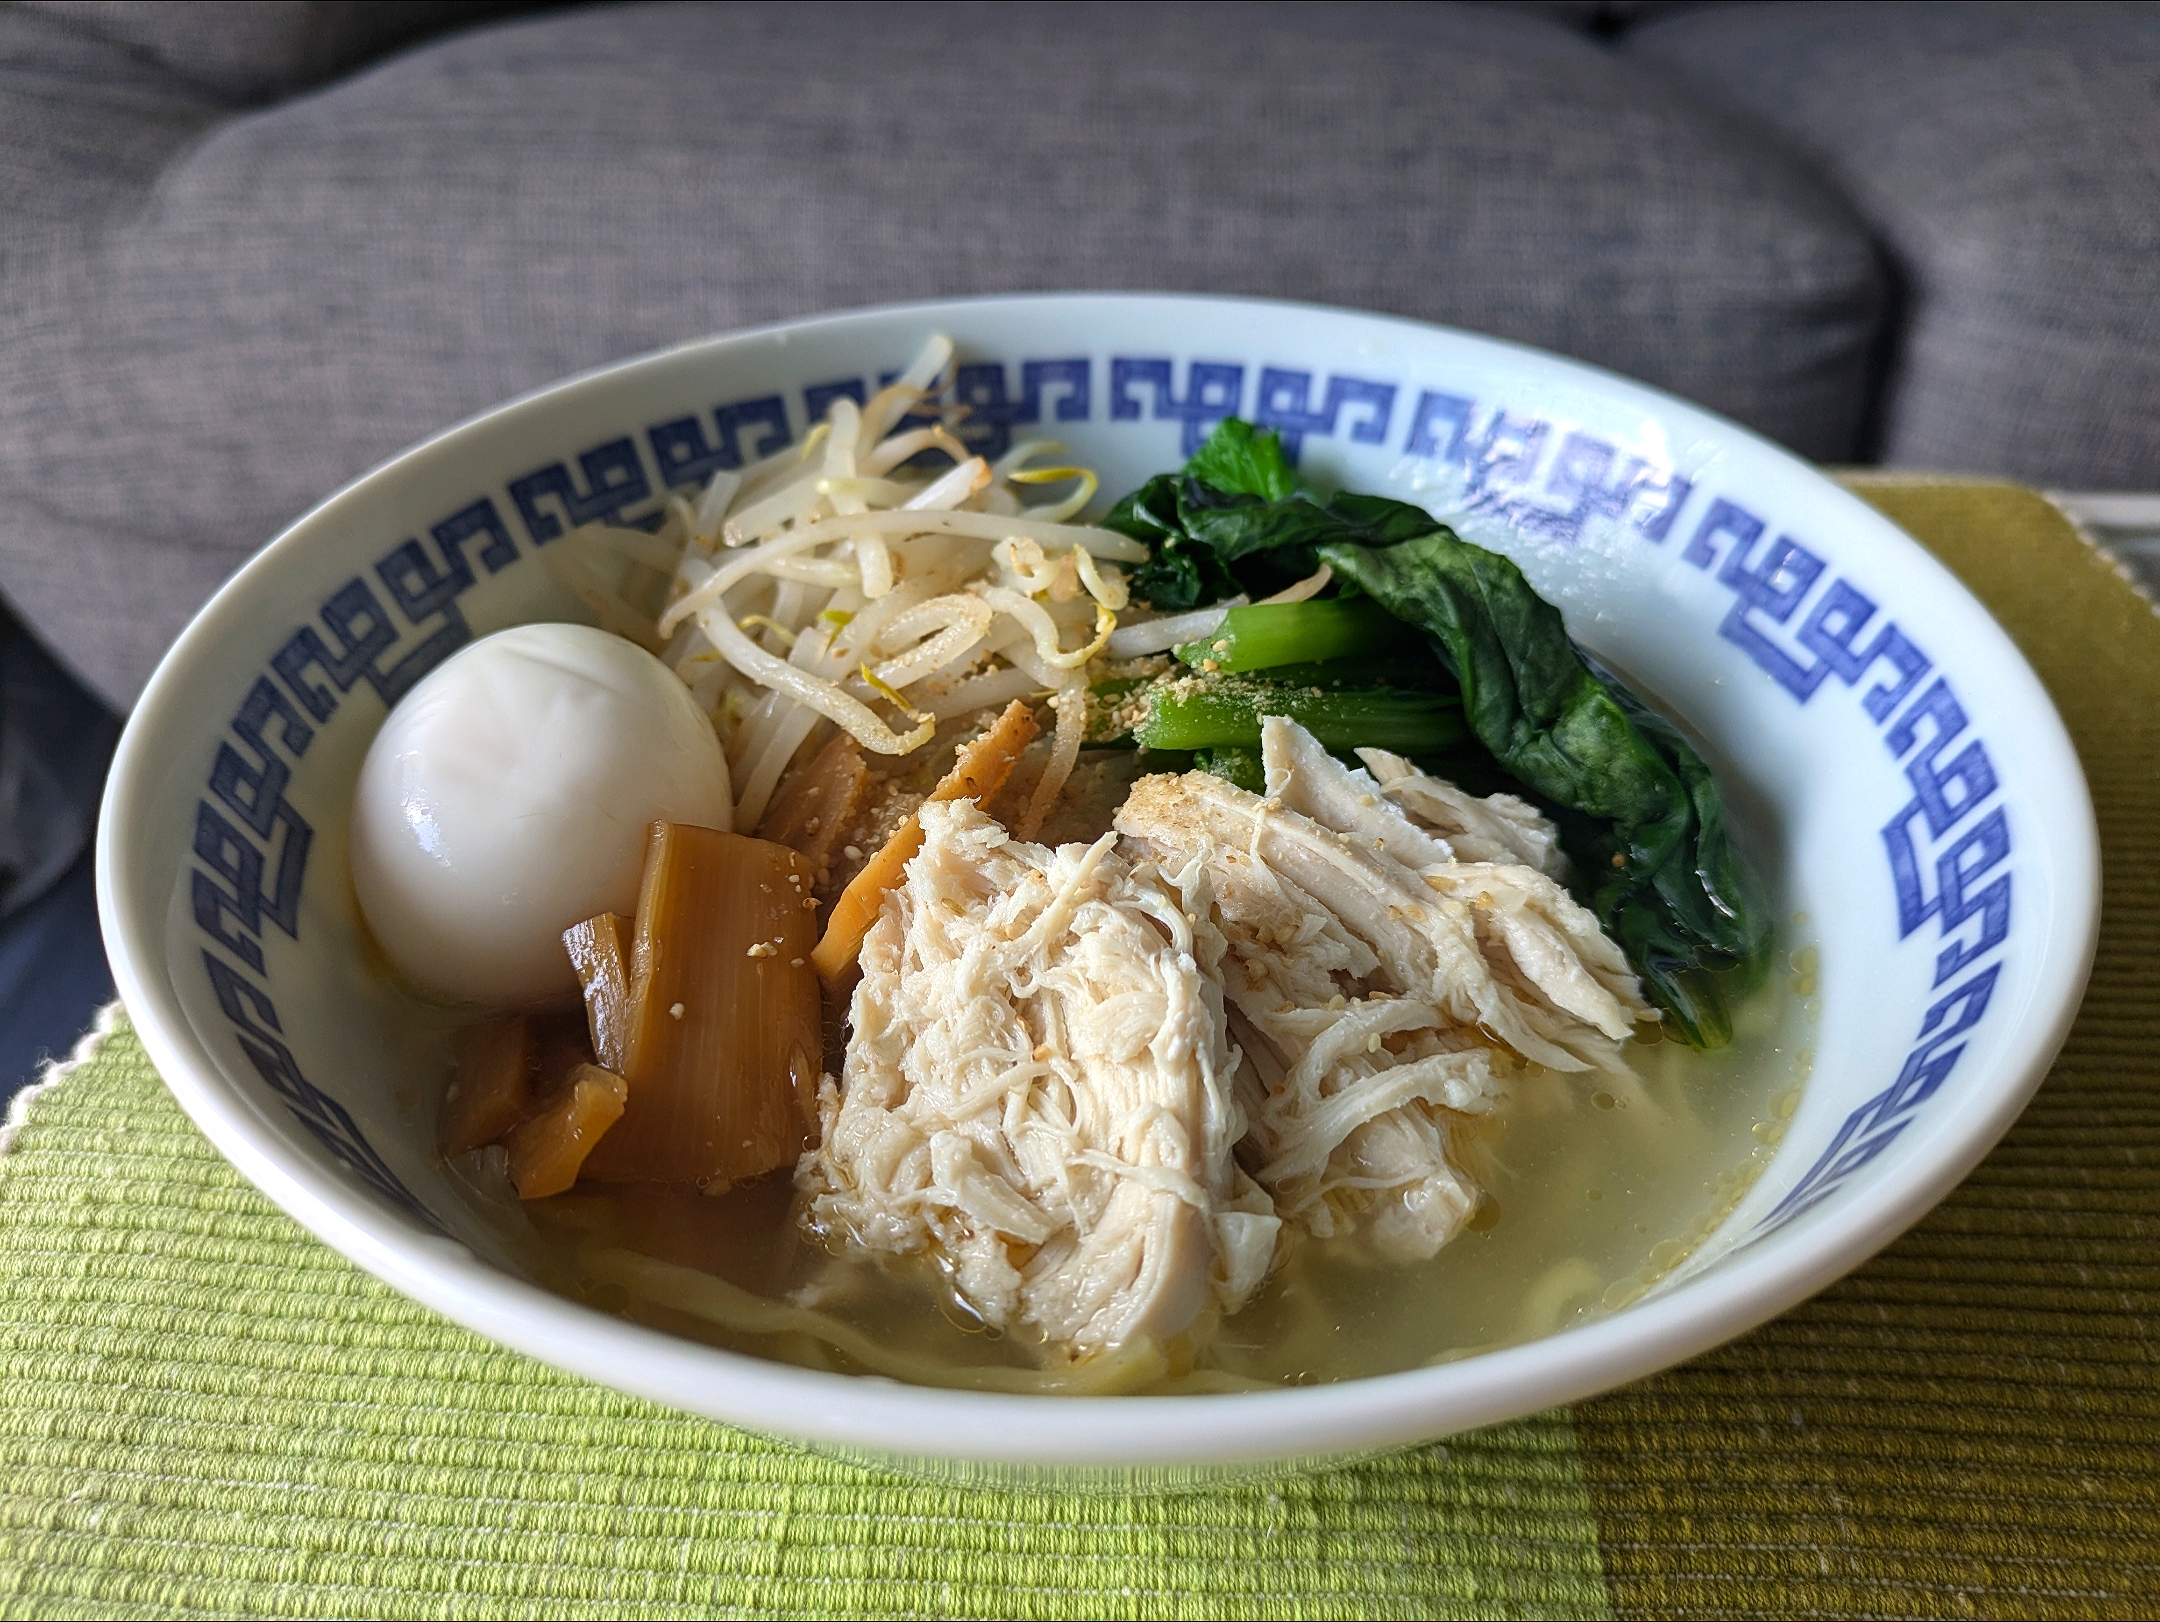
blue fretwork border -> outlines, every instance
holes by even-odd
[[[1880,829],[1902,941],[1933,924],[1937,997],[1892,1085],[1850,1114],[1811,1169],[1759,1225],[1767,1233],[1816,1207],[1892,1143],[1951,1075],[1995,989],[2011,924],[2011,828],[1992,761],[1947,677],[1871,596],[1733,495],[1709,492],[1673,468],[1562,423],[1437,388],[1406,389],[1397,380],[1225,359],[1137,355],[966,361],[956,366],[951,395],[967,408],[959,433],[978,454],[1001,455],[1019,427],[1097,419],[1175,421],[1188,455],[1223,417],[1242,413],[1279,432],[1293,459],[1316,437],[1398,448],[1426,476],[1448,479],[1454,511],[1500,519],[1536,541],[1574,545],[1593,523],[1619,525],[1647,545],[1685,540],[1678,555],[1732,595],[1719,631],[1799,705],[1839,688],[1852,693],[1911,789]],[[213,992],[249,1059],[298,1120],[370,1187],[433,1228],[441,1226],[374,1150],[346,1110],[301,1074],[267,990],[266,926],[296,941],[313,830],[285,796],[294,766],[346,696],[363,682],[389,706],[472,635],[459,600],[479,582],[587,521],[657,527],[665,494],[788,447],[839,397],[866,400],[873,384],[859,375],[721,402],[542,464],[470,499],[327,594],[312,618],[289,629],[226,727],[195,811],[189,898]]]

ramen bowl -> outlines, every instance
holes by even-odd
[[[1630,381],[1503,342],[1375,315],[1268,302],[1164,296],[1036,296],[880,308],[705,339],[555,384],[437,435],[335,493],[263,549],[196,618],[157,671],[120,744],[100,826],[100,911],[121,994],[148,1051],[186,1112],[248,1178],[315,1235],[403,1293],[494,1340],[605,1385],[780,1438],[898,1464],[1138,1483],[1407,1445],[1571,1401],[1666,1367],[1745,1331],[1852,1269],[1916,1220],[1980,1159],[2026,1103],[2067,1031],[2090,965],[2097,919],[2097,849],[2087,789],[2062,724],[2013,644],[1958,582],[1896,527],[1806,465],[1733,424]],[[1680,1257],[1545,1336],[1384,1376],[1250,1393],[1162,1397],[1028,1397],[913,1387],[766,1362],[638,1326],[541,1288],[504,1247],[432,1147],[441,1026],[414,1020],[367,950],[347,872],[347,819],[360,762],[390,703],[472,638],[525,621],[588,617],[548,564],[547,547],[581,522],[647,519],[670,492],[800,441],[834,398],[871,393],[936,330],[954,339],[964,435],[993,456],[1019,436],[1054,435],[1117,492],[1181,461],[1226,414],[1271,426],[1314,481],[1414,500],[1520,564],[1588,651],[1637,682],[1701,740],[1774,891],[1795,960],[1810,1063],[1758,1176]]]

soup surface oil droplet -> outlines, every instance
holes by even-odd
[[[1598,1110],[1611,1110],[1615,1108],[1618,1101],[1610,1092],[1600,1090],[1593,1093],[1591,1101]]]
[[[1630,1278],[1616,1282],[1605,1290],[1601,1298],[1601,1303],[1608,1311],[1617,1311],[1630,1304],[1645,1292],[1645,1286],[1635,1279]]]

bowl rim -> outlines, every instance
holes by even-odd
[[[308,1231],[400,1293],[501,1344],[606,1386],[767,1435],[890,1456],[1016,1466],[1117,1467],[1208,1465],[1327,1456],[1424,1441],[1586,1398],[1670,1366],[1744,1333],[1856,1268],[1918,1221],[1990,1151],[2037,1090],[2076,1017],[2098,942],[2099,847],[2090,794],[2066,728],[2021,651],[1961,581],[1906,533],[1819,471],[1751,430],[1639,381],[1533,347],[1410,318],[1307,302],[1168,292],[1065,292],[922,300],[864,307],[704,335],[580,372],[517,395],[403,449],[322,499],[273,537],[198,611],[160,662],[121,735],[101,807],[95,858],[100,920],[119,995],[152,1062],[183,1109],[235,1168]],[[1755,1241],[1744,1266],[1719,1274],[1715,1289],[1684,1284],[1602,1319],[1499,1350],[1396,1373],[1266,1392],[1125,1398],[1013,1395],[909,1386],[878,1378],[815,1372],[719,1349],[620,1320],[493,1269],[454,1241],[422,1235],[347,1179],[280,1140],[195,1035],[166,971],[163,898],[148,895],[148,854],[134,832],[154,814],[163,776],[157,748],[171,718],[194,706],[191,668],[235,626],[317,524],[446,442],[547,399],[587,389],[681,354],[818,328],[995,308],[1069,307],[1089,301],[1114,308],[1182,303],[1393,322],[1569,372],[1659,406],[1697,414],[1820,485],[1822,495],[1911,548],[1934,586],[1965,598],[2000,645],[1977,651],[2003,680],[2025,684],[2054,729],[2027,740],[2084,813],[2048,830],[2058,903],[2034,938],[2039,960],[2032,993],[2013,1025],[1990,1043],[1989,1091],[1941,1120],[1895,1175],[1854,1189],[1836,1208]]]

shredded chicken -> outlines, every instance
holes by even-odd
[[[1517,861],[1459,861],[1452,837],[1472,847],[1490,821],[1521,826],[1524,854],[1551,836],[1520,815],[1411,772],[1394,776],[1388,796],[1366,771],[1345,769],[1294,723],[1272,717],[1263,724],[1264,799],[1202,772],[1142,779],[1116,818],[1116,829],[1169,871],[1205,865],[1213,880],[1216,919],[1228,943],[1222,978],[1233,1030],[1247,1050],[1237,1092],[1252,1124],[1241,1153],[1284,1216],[1323,1237],[1351,1224],[1384,1256],[1427,1257],[1460,1231],[1481,1198],[1458,1139],[1474,1118],[1504,1105],[1504,1075],[1526,1061],[1569,1072],[1619,1064],[1618,1045],[1646,1010],[1624,960],[1587,913],[1547,874]],[[1433,807],[1451,808],[1446,820],[1412,821]]]
[[[1528,866],[1556,880],[1566,880],[1568,865],[1555,826],[1532,805],[1512,795],[1473,796],[1451,784],[1420,773],[1412,763],[1387,751],[1369,748],[1356,750],[1382,791],[1423,824],[1440,834],[1458,859],[1471,862],[1510,862]]]
[[[970,1308],[990,1325],[1029,1328],[1065,1354],[1083,1357],[1145,1337],[1165,1344],[1244,1304],[1272,1265],[1280,1225],[1268,1195],[1238,1168],[1232,1151],[1246,1124],[1232,1092],[1239,1056],[1227,1040],[1217,969],[1222,952],[1203,863],[1184,861],[1173,879],[1117,853],[1115,835],[1054,850],[1017,840],[971,802],[924,804],[924,843],[864,941],[843,1082],[822,1088],[822,1144],[797,1169],[812,1226],[878,1252],[933,1255]]]

